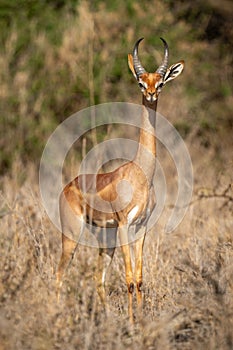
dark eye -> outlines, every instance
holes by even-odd
[[[161,89],[163,87],[163,83],[160,83],[157,87],[157,89]]]
[[[144,89],[145,88],[143,84],[139,82],[139,84],[138,84],[141,89]]]

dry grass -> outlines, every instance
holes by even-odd
[[[232,202],[219,198],[202,198],[191,205],[185,218],[176,231],[168,235],[162,233],[162,224],[168,214],[167,209],[154,229],[147,235],[144,252],[144,318],[131,327],[127,318],[127,296],[123,273],[121,252],[117,249],[108,279],[107,287],[109,294],[110,316],[105,315],[97,297],[93,275],[98,250],[84,247],[80,248],[74,261],[66,276],[62,294],[62,302],[57,304],[55,296],[55,272],[60,252],[60,235],[49,221],[41,206],[36,178],[37,174],[33,166],[23,170],[22,165],[17,161],[12,176],[3,178],[1,184],[1,234],[0,238],[1,260],[1,282],[0,291],[1,313],[0,320],[1,328],[1,349],[119,349],[123,348],[152,349],[158,348],[171,349],[231,349],[233,344],[232,331],[233,286],[232,282],[233,266],[232,218]],[[226,170],[221,181],[223,188],[229,179]],[[202,175],[196,177],[195,191],[200,187]],[[26,175],[24,183],[20,184],[18,173]]]

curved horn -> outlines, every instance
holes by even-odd
[[[162,38],[160,38],[162,41],[164,45],[164,58],[162,63],[156,71],[156,73],[160,74],[163,78],[167,70],[168,66],[169,49],[168,46],[167,42]]]
[[[140,62],[139,58],[138,57],[138,49],[139,43],[145,38],[140,38],[135,44],[133,51],[133,64],[134,68],[137,78],[139,78],[139,76],[147,72],[145,70],[143,67]]]

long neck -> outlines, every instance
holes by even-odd
[[[139,138],[139,143],[137,152],[134,161],[141,165],[146,173],[148,181],[152,181],[155,169],[156,145],[155,126],[156,122],[156,118],[157,100],[153,103],[149,103],[143,95],[142,103],[143,105],[143,109],[141,119],[141,124]]]

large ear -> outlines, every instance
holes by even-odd
[[[167,69],[164,79],[164,84],[180,75],[183,70],[184,66],[184,61],[181,61],[177,63],[172,65],[171,67]]]
[[[137,76],[135,71],[134,68],[133,62],[133,58],[131,54],[128,54],[128,63],[129,67],[135,78],[137,81]]]

